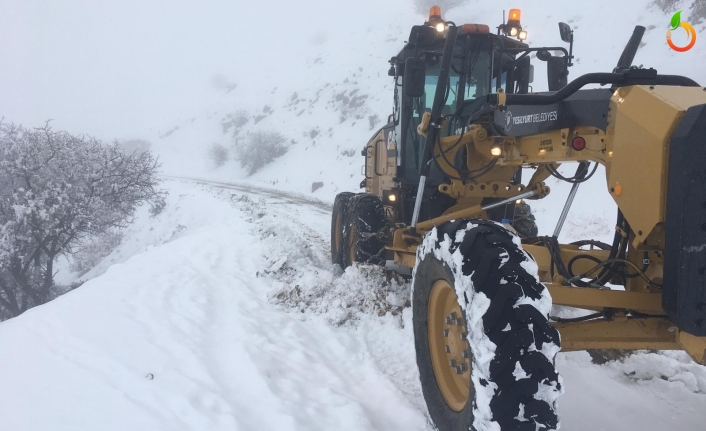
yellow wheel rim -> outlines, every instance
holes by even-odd
[[[341,249],[341,215],[337,213],[334,225],[334,249],[337,254],[340,253]],[[333,257],[336,258],[338,257]]]
[[[466,335],[466,324],[454,290],[446,280],[439,280],[432,286],[427,315],[429,348],[435,377],[439,388],[449,407],[455,411],[462,411],[467,404],[471,390],[471,371],[470,350]]]
[[[349,240],[349,261],[352,265],[356,260],[356,247],[355,243],[356,233],[356,226],[354,221],[351,225],[348,236]]]

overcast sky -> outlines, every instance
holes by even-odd
[[[317,27],[301,19],[304,15],[316,21],[319,8],[311,8],[305,13],[287,1],[259,0],[253,11],[244,0],[116,0],[112,1],[96,0],[0,0],[0,113],[6,120],[36,126],[51,118],[57,128],[96,135],[107,139],[133,137],[151,128],[162,127],[179,116],[190,115],[208,104],[209,96],[217,91],[211,84],[213,77],[220,74],[225,80],[239,82],[239,77],[248,76],[253,69],[273,70],[296,55],[298,41],[311,39]]]
[[[54,127],[107,139],[135,138],[171,127],[178,119],[191,118],[210,105],[220,93],[212,84],[214,77],[241,86],[267,92],[281,80],[301,81],[322,79],[307,73],[302,58],[314,44],[326,43],[321,50],[334,62],[341,62],[355,50],[364,50],[367,57],[376,47],[359,44],[360,35],[370,27],[395,22],[405,28],[423,18],[408,15],[417,4],[427,5],[427,0],[389,0],[385,3],[339,0],[0,0],[0,118],[33,127],[53,118]],[[681,73],[704,81],[703,65],[706,61],[706,43],[700,43],[687,54],[670,53],[663,39],[669,16],[652,7],[635,15],[634,2],[617,3],[609,18],[601,11],[576,7],[580,0],[550,0],[545,1],[503,0],[494,3],[446,0],[441,5],[467,4],[448,14],[460,21],[496,23],[510,5],[532,3],[535,8],[524,11],[533,43],[558,43],[557,20],[571,21],[576,29],[576,70],[572,70],[571,79],[582,73],[609,70],[615,63],[635,23],[661,25],[644,36],[648,47],[640,51],[636,60],[666,73]],[[600,28],[588,24],[601,19]]]

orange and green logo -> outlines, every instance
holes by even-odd
[[[696,41],[696,32],[694,28],[688,23],[681,21],[681,10],[675,13],[671,19],[671,27],[667,31],[666,39],[668,44],[670,48],[678,52],[685,52],[691,49],[694,45]],[[688,45],[680,47],[674,44],[672,40],[672,31],[676,30],[681,27],[686,31],[688,35]]]

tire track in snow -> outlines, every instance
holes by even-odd
[[[368,357],[375,369],[375,374],[389,383],[398,393],[419,410],[426,415],[426,408],[422,399],[416,367],[414,367],[414,342],[410,332],[411,324],[411,314],[407,313],[382,322],[375,319],[362,321],[355,327],[360,336],[359,346],[352,350],[362,350],[356,354]],[[321,202],[285,193],[247,185],[202,180],[197,178],[179,177],[171,177],[169,179],[187,181],[209,187],[238,191],[252,197],[266,197],[267,213],[270,217],[256,218],[251,222],[263,232],[272,231],[277,232],[276,226],[287,226],[314,249],[313,254],[323,254],[330,260],[328,233],[331,207]],[[380,336],[380,324],[395,332],[401,329],[406,333],[403,338],[395,337],[388,339]],[[313,261],[309,263],[323,270],[331,270],[333,267],[328,259],[324,265]],[[298,206],[285,208],[272,206],[282,201]],[[275,261],[280,258],[272,256]]]
[[[331,205],[319,200],[308,198],[294,193],[290,193],[258,186],[242,183],[238,183],[214,181],[201,178],[176,176],[162,176],[163,178],[172,179],[184,180],[213,187],[227,189],[284,200],[289,203],[308,206],[319,210],[330,215],[332,209]]]

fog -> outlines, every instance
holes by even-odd
[[[302,46],[311,44],[321,30],[334,25],[335,19],[349,14],[345,5],[325,4],[304,8],[291,2],[259,0],[256,7],[243,0],[169,1],[139,0],[102,1],[78,0],[47,1],[27,0],[2,0],[0,18],[0,112],[6,120],[36,126],[51,118],[55,127],[94,135],[107,139],[137,137],[178,117],[192,114],[208,106],[211,97],[234,83],[242,85],[242,78],[255,75],[264,80],[275,80],[283,65],[294,60]]]
[[[706,50],[701,42],[689,53],[671,53],[663,39],[669,15],[653,7],[635,12],[634,2],[616,5],[608,17],[599,9],[576,8],[567,2],[500,1],[492,4],[467,0],[414,0],[360,1],[204,0],[200,2],[184,0],[0,0],[0,118],[29,126],[38,126],[51,119],[54,128],[92,135],[105,140],[152,137],[174,125],[216,108],[226,92],[237,86],[227,103],[244,109],[273,102],[263,99],[278,87],[292,91],[318,88],[322,82],[341,81],[359,67],[385,74],[387,58],[399,50],[410,26],[423,21],[422,13],[430,3],[441,3],[444,14],[461,22],[486,22],[495,26],[509,7],[528,8],[523,18],[530,31],[529,44],[560,44],[556,22],[566,20],[576,28],[575,64],[569,79],[588,72],[611,70],[635,24],[650,25],[635,62],[668,73],[678,73],[703,81]],[[535,61],[537,78],[534,91],[544,90],[544,64]],[[310,71],[312,57],[323,56],[326,65]],[[383,87],[368,80],[369,91],[379,93]],[[701,34],[705,22],[696,27]]]

